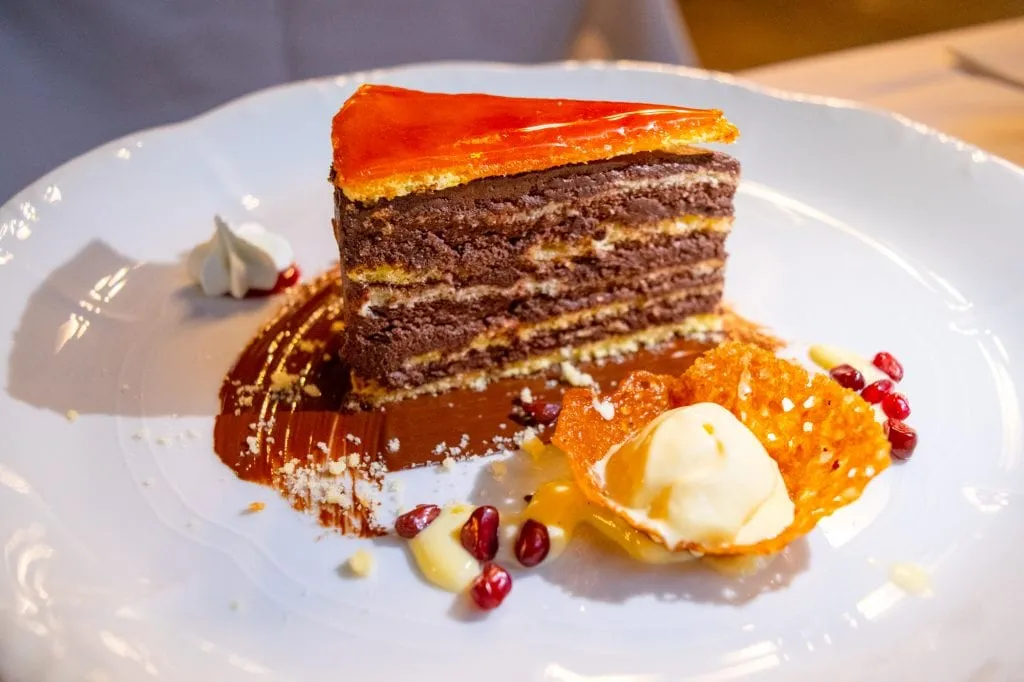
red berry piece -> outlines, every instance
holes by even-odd
[[[907,399],[903,394],[896,392],[892,392],[883,397],[881,404],[883,411],[888,417],[898,420],[905,420],[911,413],[910,405]]]
[[[904,375],[904,369],[900,362],[890,353],[883,351],[876,354],[873,359],[873,365],[885,373],[896,382],[901,381]]]
[[[480,609],[489,610],[499,607],[512,588],[512,578],[506,570],[496,563],[489,562],[483,565],[481,574],[474,580],[469,589],[470,596]]]
[[[885,425],[885,430],[889,441],[891,445],[891,453],[894,458],[901,460],[906,460],[911,457],[916,447],[918,439],[916,430],[900,420],[894,419],[888,419]]]
[[[487,505],[476,508],[461,529],[460,538],[462,546],[479,561],[488,561],[494,558],[498,549],[499,514],[495,507]]]
[[[529,403],[524,403],[522,407],[524,411],[529,417],[534,422],[541,425],[549,425],[555,422],[559,415],[561,407],[560,403],[547,402],[535,400]]]
[[[891,380],[885,379],[881,379],[867,386],[861,391],[861,395],[868,403],[875,404],[881,402],[886,395],[892,392],[894,384]]]
[[[273,288],[268,290],[256,289],[249,290],[246,294],[246,298],[263,297],[280,293],[293,286],[298,282],[301,276],[301,272],[297,266],[293,265],[278,274],[278,277]]]
[[[830,377],[842,387],[856,391],[860,391],[865,385],[865,379],[860,371],[848,364],[841,364],[831,369],[829,373]]]
[[[429,504],[420,504],[410,511],[401,515],[396,519],[395,526],[396,533],[403,538],[410,539],[415,537],[434,521],[440,513],[440,509],[437,505]]]
[[[542,523],[529,519],[521,527],[515,546],[515,555],[518,561],[525,567],[532,567],[541,563],[546,557],[550,550],[550,540],[547,527]]]

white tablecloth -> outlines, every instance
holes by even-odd
[[[753,69],[738,74],[761,84],[793,91],[855,100],[900,113],[1024,166],[1024,19],[1017,19]]]

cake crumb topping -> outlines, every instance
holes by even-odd
[[[361,578],[365,578],[371,575],[375,567],[375,558],[372,553],[364,549],[360,549],[350,556],[348,560],[348,567],[352,575]]]
[[[562,361],[560,365],[561,376],[564,381],[569,384],[576,387],[586,387],[595,386],[596,382],[590,374],[584,372],[568,361]]]
[[[599,400],[595,397],[592,404],[595,410],[600,414],[602,418],[608,421],[613,420],[615,413],[615,408],[613,403],[608,400]]]
[[[400,449],[400,440],[397,438],[391,438],[387,443],[386,447],[389,453],[397,453]]]
[[[516,433],[512,438],[513,442],[518,446],[522,446],[526,442],[537,439],[538,431],[532,427],[528,427]]]
[[[283,370],[277,370],[271,376],[271,385],[270,390],[274,392],[289,392],[298,379],[298,375],[289,373]]]

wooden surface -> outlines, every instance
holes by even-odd
[[[1020,165],[1024,165],[1024,19],[1017,19],[790,62],[744,71],[738,74],[760,84],[798,92],[855,100],[896,112],[974,144]],[[971,57],[990,66],[990,70],[981,70]]]
[[[1024,17],[1024,0],[676,0],[689,28],[690,36],[703,66],[707,69],[733,71],[761,66],[776,62],[801,58],[1006,19]]]

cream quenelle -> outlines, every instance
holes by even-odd
[[[777,536],[794,521],[794,508],[778,466],[752,432],[729,411],[716,403],[701,403],[665,411],[630,439],[612,449],[595,467],[605,493],[614,507],[634,525],[660,537],[669,549],[686,544],[697,544],[709,552],[733,546],[749,545]]]

